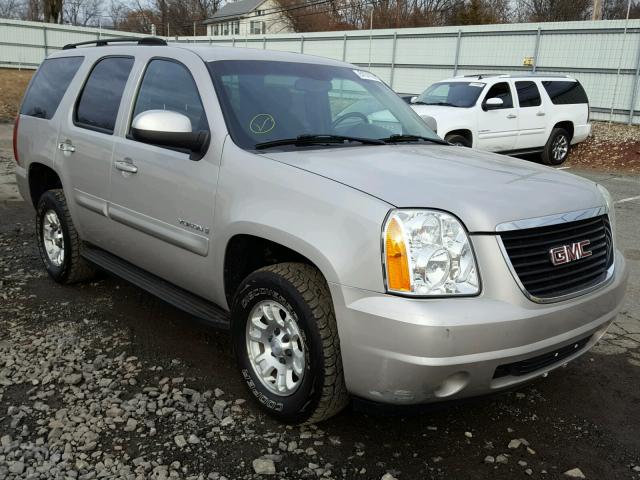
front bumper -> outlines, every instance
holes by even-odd
[[[528,300],[517,286],[502,256],[497,257],[496,236],[473,236],[473,241],[479,263],[480,271],[483,275],[483,290],[480,296],[469,298],[427,299],[410,299],[331,284],[340,338],[345,379],[348,390],[354,395],[373,401],[394,404],[414,404],[486,394],[528,381],[570,361],[588,350],[599,340],[618,313],[625,293],[628,274],[622,254],[616,251],[615,272],[610,282],[593,292],[567,301],[549,304],[538,304]],[[564,350],[558,362],[548,362],[542,367],[520,375],[504,374],[504,367],[497,372],[498,367],[531,359],[549,353],[552,357],[563,347],[572,348],[577,343],[575,353]]]

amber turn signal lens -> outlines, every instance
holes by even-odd
[[[409,261],[403,232],[400,224],[397,219],[392,218],[388,224],[386,231],[385,240],[386,261],[388,288],[394,291],[409,292],[411,289],[409,270]]]

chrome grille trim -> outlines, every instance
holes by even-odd
[[[524,285],[512,262],[506,247],[500,234],[513,231],[538,228],[583,221],[592,218],[608,214],[608,209],[605,207],[598,207],[590,209],[577,211],[567,213],[503,223],[496,228],[498,244],[509,269],[514,279],[521,290],[527,298],[534,302],[543,304],[563,301],[587,294],[605,286],[610,283],[614,275],[615,257],[615,246],[613,243],[613,233],[611,230],[611,262],[602,281],[594,285],[575,291],[569,293],[556,296],[547,296],[541,297],[530,293]]]

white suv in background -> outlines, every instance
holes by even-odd
[[[581,84],[575,79],[563,76],[525,74],[521,75],[477,75],[451,78],[433,84],[420,95],[411,99],[411,106],[439,136],[454,144],[513,155],[518,154],[540,153],[544,164],[559,165],[566,159],[571,145],[585,140],[590,133],[588,98]]]

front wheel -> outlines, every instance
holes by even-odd
[[[569,154],[571,137],[565,129],[559,128],[554,128],[542,153],[542,162],[548,165],[560,165],[565,161]]]
[[[470,141],[465,137],[461,135],[456,134],[453,134],[445,136],[445,140],[451,144],[455,146],[471,147],[472,145]]]
[[[242,282],[234,299],[232,311],[232,336],[235,353],[244,381],[263,409],[284,423],[315,423],[335,415],[347,405],[348,397],[343,376],[338,334],[331,298],[326,282],[318,270],[308,265],[297,263],[282,263],[263,268],[251,274]]]

